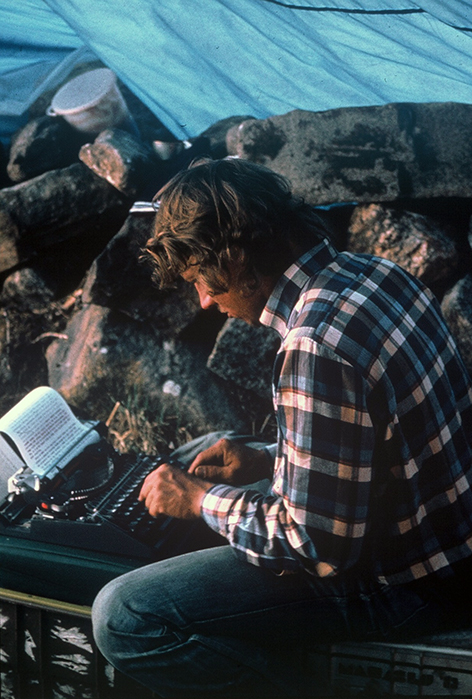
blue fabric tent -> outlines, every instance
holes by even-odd
[[[32,96],[58,82],[70,66],[89,50],[111,68],[178,138],[195,136],[216,121],[227,116],[249,114],[261,118],[298,108],[316,111],[342,107],[386,104],[390,102],[435,102],[454,101],[472,104],[472,5],[470,0],[333,0],[151,0],[20,0],[0,0],[0,132],[5,137],[25,118]]]

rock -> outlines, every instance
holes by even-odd
[[[146,187],[149,181],[158,178],[159,161],[151,148],[124,130],[116,129],[107,129],[99,134],[93,143],[83,145],[79,153],[79,159],[97,175],[103,178],[121,192],[130,197],[137,197]]]
[[[9,186],[13,184],[9,177],[7,173],[8,155],[7,150],[4,146],[0,140],[0,189]]]
[[[472,273],[469,272],[452,287],[444,296],[441,305],[441,309],[448,325],[455,339],[469,374],[472,378]]]
[[[4,189],[0,191],[0,272],[13,268],[19,263],[27,260],[42,250],[69,238],[86,233],[87,229],[81,225],[94,216],[105,213],[111,209],[128,209],[131,203],[110,184],[90,171],[83,163],[78,162],[66,168],[51,171],[30,180]]]
[[[198,137],[184,147],[183,143],[175,141],[179,146],[168,160],[163,160],[153,148],[144,146],[131,135],[123,131],[115,130],[110,137],[111,131],[105,131],[97,137],[96,141],[83,147],[80,152],[80,159],[97,174],[128,196],[145,201],[151,201],[159,190],[179,171],[186,168],[191,162],[199,157],[210,157],[209,139],[202,137]]]
[[[289,178],[296,193],[314,205],[347,202],[364,203],[390,201],[407,197],[422,198],[447,196],[468,197],[472,196],[472,105],[453,103],[434,103],[428,104],[399,103],[381,106],[346,108],[317,112],[297,110],[263,120],[248,120],[230,130],[227,137],[228,148],[233,155],[260,163]]]
[[[31,268],[25,267],[9,275],[4,282],[1,297],[2,305],[9,305],[13,303],[19,306],[23,306],[29,309],[40,308],[53,301],[56,291],[44,277],[35,270]]]
[[[173,288],[165,290],[158,290],[152,280],[152,267],[146,259],[142,259],[142,249],[152,233],[153,217],[148,215],[129,215],[121,229],[112,239],[93,263],[85,279],[83,298],[85,303],[93,303],[122,311],[137,321],[147,320],[168,334],[175,336],[192,321],[199,310],[198,296],[192,286],[182,281]]]
[[[13,137],[7,167],[7,171],[11,180],[16,183],[31,179],[48,171],[64,168],[78,161],[79,148],[85,143],[86,137],[68,124],[63,118],[58,118],[43,116],[30,121]]]
[[[272,329],[264,327],[255,328],[238,319],[228,319],[219,334],[207,363],[207,367],[218,375],[246,389],[251,390],[263,397],[270,399],[273,362],[280,343],[280,338]]]
[[[249,123],[258,121],[253,117],[251,117],[245,121],[241,121],[230,127],[226,133],[225,142],[225,149],[228,155],[235,157],[241,157],[237,154],[243,150],[243,139],[244,137],[241,131],[246,129],[250,129]],[[245,158],[251,160],[249,156]]]
[[[255,118],[247,115],[245,116],[233,116],[222,119],[216,122],[203,132],[200,136],[208,139],[210,146],[211,155],[215,159],[225,158],[229,153],[227,142],[228,133],[244,121]]]
[[[380,204],[372,204],[368,206],[359,206],[354,209],[349,226],[347,245],[348,251],[366,253],[379,256],[395,262],[428,285],[432,286],[454,276],[459,263],[459,254],[453,239],[449,236],[436,224],[434,220],[420,214],[390,209]]]
[[[33,268],[23,268],[6,277],[0,297],[0,415],[7,410],[25,394],[34,387],[47,382],[47,366],[44,354],[45,345],[60,334],[66,322],[65,314],[58,304],[54,301],[55,291],[49,280]]]
[[[0,211],[0,273],[12,269],[21,261],[31,255],[33,251],[22,252],[17,243],[19,237],[18,230],[8,213]]]
[[[0,406],[1,414],[4,414],[16,401],[9,401],[9,395],[14,394],[14,386],[19,383],[13,372],[10,360],[10,325],[8,316],[4,309],[0,309],[0,383],[1,391]]]
[[[64,333],[64,337],[50,344],[46,353],[48,368],[49,384],[61,392],[69,402],[80,404],[91,381],[99,379],[104,372],[105,362],[104,352],[102,352],[103,334],[102,326],[105,324],[110,312],[106,309],[96,306],[87,306],[83,311],[76,313],[67,326]]]
[[[186,425],[189,433],[194,436],[216,429],[234,429],[245,432],[251,429],[251,405],[241,406],[239,398],[228,392],[224,384],[205,367],[206,357],[197,346],[165,339],[148,324],[139,324],[106,308],[94,305],[87,305],[70,319],[64,332],[67,338],[54,341],[47,350],[49,384],[63,395],[68,402],[82,410],[93,403],[95,415],[106,406],[104,412],[110,411],[117,400],[128,406],[134,401],[133,410],[139,411],[144,407],[157,423],[168,415],[178,415],[180,424]]]

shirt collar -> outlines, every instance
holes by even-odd
[[[323,239],[320,243],[304,254],[286,270],[275,286],[260,317],[260,324],[274,328],[283,339],[288,329],[288,324],[291,313],[308,281],[334,260],[338,253],[327,239]]]

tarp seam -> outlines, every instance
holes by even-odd
[[[381,10],[368,10],[358,9],[340,8],[318,7],[298,5],[281,2],[280,0],[263,0],[261,1],[266,2],[290,9],[306,11],[339,13],[369,15],[394,15],[417,14],[425,13],[426,11],[420,8]]]

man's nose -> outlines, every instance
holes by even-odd
[[[206,289],[198,288],[197,286],[197,290],[199,297],[200,304],[203,309],[207,309],[214,305],[215,305],[215,301],[208,293]]]

